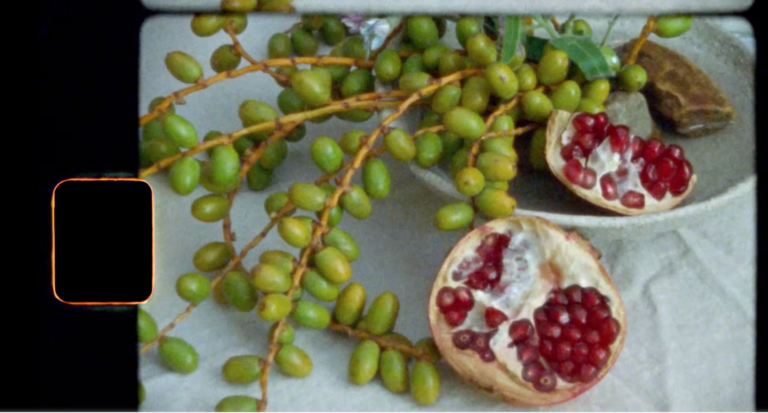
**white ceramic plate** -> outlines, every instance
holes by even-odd
[[[510,192],[516,198],[518,205],[517,214],[528,214],[544,217],[563,227],[575,229],[586,236],[608,239],[651,235],[692,225],[703,220],[716,219],[718,211],[725,205],[743,198],[756,184],[755,164],[754,97],[754,54],[737,37],[724,31],[713,19],[697,18],[691,31],[676,39],[651,38],[689,58],[718,83],[735,108],[737,121],[722,131],[700,138],[685,138],[668,131],[663,132],[664,143],[677,143],[683,147],[698,176],[698,183],[692,194],[676,208],[666,212],[630,217],[617,216],[603,211],[572,194],[548,172],[521,172],[510,184]],[[411,162],[411,170],[420,181],[451,201],[467,198],[456,191],[445,167],[424,169]],[[610,44],[616,47],[637,36],[644,23],[645,18],[620,18],[612,33]],[[411,112],[391,125],[410,131],[417,130],[418,114]],[[601,39],[607,26],[607,19],[592,19],[595,39]],[[454,47],[458,47],[450,24],[443,41]],[[392,112],[381,112],[383,117]]]

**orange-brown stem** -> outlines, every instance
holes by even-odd
[[[371,54],[370,59],[373,60],[383,51],[387,48],[389,44],[397,35],[404,27],[404,20],[401,20],[393,29],[387,36],[381,46],[380,46]]]
[[[642,30],[639,37],[634,41],[632,49],[630,53],[627,57],[624,63],[626,65],[634,64],[638,55],[646,41],[647,41],[650,35],[656,31],[656,16],[649,16],[647,21]]]
[[[433,362],[433,363],[437,361],[432,359],[429,354],[414,347],[407,345],[376,335],[339,323],[335,321],[331,321],[329,328],[343,333],[350,337],[354,337],[363,340],[371,340],[375,342],[383,348],[396,350],[400,352],[422,360]]]
[[[235,52],[248,61],[252,65],[256,65],[260,63],[247,53],[242,46],[237,37],[232,20],[228,20],[224,30],[231,38]],[[280,83],[286,84],[284,83],[290,84],[290,77],[276,72],[266,67],[263,71],[271,76]]]

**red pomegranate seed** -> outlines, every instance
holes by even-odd
[[[541,392],[550,392],[554,390],[556,386],[557,381],[555,376],[552,371],[548,370],[544,371],[537,380],[533,381],[533,385],[535,389]]]
[[[509,328],[509,335],[511,339],[514,344],[518,344],[526,341],[529,337],[534,331],[532,323],[526,319],[522,319],[512,322]]]
[[[672,196],[678,196],[684,193],[688,188],[688,184],[685,184],[685,185],[677,187],[672,187],[668,190]]]
[[[653,162],[663,152],[665,148],[664,144],[661,140],[657,139],[650,139],[645,146],[643,153],[643,157],[647,163]]]
[[[603,347],[597,346],[593,346],[590,350],[588,357],[589,362],[598,368],[603,367],[607,362],[610,356],[609,350]]]
[[[470,330],[464,330],[453,333],[452,340],[455,346],[459,349],[463,350],[469,348],[470,344],[474,341],[476,335],[474,331]]]
[[[583,342],[578,342],[573,345],[571,353],[571,360],[575,363],[581,363],[588,359],[587,358],[589,353],[589,348],[587,344]]]
[[[582,306],[587,310],[591,309],[597,305],[603,303],[603,297],[601,293],[597,289],[593,287],[588,287],[583,289],[582,298]]]
[[[579,147],[580,147],[587,156],[598,144],[598,139],[593,132],[578,132],[574,135],[573,142]]]
[[[671,159],[666,157],[661,157],[655,162],[658,175],[658,179],[664,182],[669,182],[673,178],[677,171],[677,166],[675,162]]]
[[[509,318],[501,311],[493,307],[487,307],[484,314],[484,318],[487,325],[492,328],[496,328]]]
[[[607,200],[614,200],[618,198],[617,186],[615,182],[612,177],[608,174],[604,174],[600,179],[600,183],[602,192],[602,196]]]
[[[610,309],[606,306],[602,304],[596,306],[589,311],[588,322],[591,326],[597,328],[603,320],[609,318],[611,315]]]
[[[583,171],[583,167],[579,161],[572,159],[565,163],[563,167],[563,173],[568,180],[572,183],[577,185],[581,182]]]
[[[547,315],[549,321],[563,325],[567,324],[569,320],[568,312],[565,306],[558,304],[547,304],[544,308]]]
[[[559,363],[555,370],[559,376],[567,381],[571,381],[576,369],[576,364],[571,361],[564,361]]]
[[[537,326],[541,323],[547,321],[548,319],[546,312],[543,307],[539,307],[541,308],[538,308],[534,311],[533,316],[535,322]]]
[[[629,128],[624,125],[620,125],[614,126],[612,125],[607,128],[607,132],[611,149],[614,153],[619,153],[624,151],[629,143]]]
[[[575,324],[581,326],[585,325],[587,323],[588,311],[580,304],[572,304],[568,306],[569,319]]]
[[[657,200],[662,200],[666,194],[668,190],[669,186],[666,182],[662,182],[658,181],[653,183],[649,185],[646,189],[653,198]]]
[[[639,209],[643,208],[645,199],[644,195],[640,193],[633,190],[629,190],[621,197],[620,202],[622,205],[628,208]]]
[[[534,347],[529,346],[525,345],[521,345],[517,347],[517,355],[518,359],[524,366],[538,360],[539,355],[538,350]]]
[[[683,148],[676,144],[672,144],[667,147],[667,149],[663,152],[662,156],[668,157],[673,159],[677,161],[684,159],[684,152]]]
[[[670,181],[670,191],[674,195],[678,195],[685,191],[690,180],[693,174],[693,169],[691,163],[687,160],[682,160],[678,165],[678,167],[674,177]],[[684,188],[681,190],[679,189]]]
[[[584,153],[582,149],[572,142],[562,147],[561,152],[561,156],[564,160],[568,161],[575,158],[577,159],[584,158]]]
[[[587,363],[588,364],[582,364],[579,370],[578,378],[580,382],[587,383],[591,382],[597,375],[598,369],[594,366]]]
[[[565,305],[569,303],[565,295],[562,291],[556,289],[551,291],[548,295],[547,304],[554,305]]]
[[[486,363],[494,361],[496,359],[495,355],[492,350],[489,349],[485,351],[480,353],[479,354],[479,355],[482,361],[486,362]]]
[[[454,305],[455,309],[462,311],[468,311],[472,309],[474,305],[474,300],[473,296],[471,292],[467,287],[459,286],[453,291],[455,300]]]
[[[554,345],[552,341],[548,340],[542,340],[539,346],[539,351],[540,355],[546,359],[547,359],[551,358],[554,350]]]
[[[633,136],[630,140],[630,148],[632,156],[630,160],[634,160],[637,158],[641,157],[646,143],[641,137]]]
[[[540,340],[538,335],[532,332],[532,334],[524,343],[527,345],[532,346],[536,348],[540,348],[539,347]]]
[[[563,292],[565,296],[569,303],[581,303],[581,298],[582,288],[578,285],[572,285],[566,288],[565,288]]]
[[[618,322],[615,318],[611,317],[611,318],[601,321],[599,325],[597,326],[597,330],[600,335],[602,344],[607,346],[613,344],[618,336],[620,330],[620,326]]]
[[[445,312],[445,318],[447,323],[452,327],[456,327],[462,324],[467,316],[467,312],[452,311]]]
[[[486,272],[482,268],[470,274],[465,284],[470,288],[478,290],[484,290],[488,287],[489,283]]]
[[[605,135],[606,130],[610,125],[610,123],[607,115],[604,111],[594,115],[594,123],[593,130],[600,135]]]
[[[600,335],[598,331],[594,329],[587,329],[583,331],[582,336],[582,340],[586,343],[590,345],[599,344],[601,340],[601,339]]]
[[[582,113],[576,116],[575,116],[572,123],[573,123],[575,129],[580,132],[591,132],[593,129],[595,124],[595,120],[593,116],[586,113]]]
[[[560,337],[562,330],[561,326],[555,323],[548,322],[544,322],[539,325],[537,323],[537,330],[539,334],[543,337],[547,338],[556,339]]]
[[[569,359],[571,354],[572,346],[570,342],[565,341],[561,341],[556,343],[554,347],[553,356],[556,361],[565,361]]]
[[[484,352],[489,349],[489,335],[482,333],[478,333],[475,338],[469,346],[475,351],[479,353],[477,354]]]
[[[571,324],[564,326],[562,334],[563,339],[567,340],[573,343],[581,340],[582,331],[578,326]]]
[[[540,361],[536,361],[523,367],[521,376],[525,381],[530,382],[536,381],[546,370]]]
[[[595,185],[597,180],[597,174],[595,170],[590,168],[586,168],[583,173],[581,181],[579,185],[584,188],[588,189],[592,189]]]
[[[657,168],[655,164],[651,163],[646,165],[640,174],[640,179],[643,186],[647,185],[654,182],[658,180],[658,175]]]
[[[645,160],[641,157],[637,157],[639,158],[633,158],[631,162],[638,172],[640,172],[644,170],[646,164]]]
[[[453,288],[448,287],[442,287],[439,291],[436,299],[438,308],[444,313],[452,308],[455,302],[455,297]]]

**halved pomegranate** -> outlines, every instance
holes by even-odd
[[[636,215],[667,210],[676,207],[693,189],[697,181],[691,163],[685,158],[683,149],[677,145],[666,146],[662,141],[634,136],[625,125],[612,125],[604,112],[595,115],[555,111],[550,117],[547,128],[546,160],[552,173],[575,194],[593,204],[624,215]]]
[[[545,219],[529,216],[513,216],[491,221],[467,234],[449,253],[438,273],[430,296],[428,314],[432,334],[443,357],[462,378],[516,406],[545,406],[564,402],[578,396],[599,382],[614,364],[624,344],[626,331],[625,311],[620,297],[609,275],[598,260],[598,252],[584,239],[574,232],[568,233]]]

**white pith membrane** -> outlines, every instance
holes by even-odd
[[[576,158],[583,167],[589,167],[597,172],[596,183],[592,188],[588,189],[572,183],[566,178],[563,169],[567,161],[561,157],[561,149],[572,141],[575,130],[573,120],[580,112],[572,113],[564,111],[554,111],[548,123],[547,132],[546,159],[550,169],[554,175],[580,197],[598,206],[627,215],[637,215],[645,213],[671,209],[682,201],[693,189],[696,183],[696,175],[692,174],[687,189],[681,194],[674,197],[669,190],[660,201],[653,197],[643,186],[640,180],[640,169],[631,161],[633,154],[631,147],[621,153],[616,153],[611,150],[610,139],[606,138],[591,153],[588,158]],[[644,195],[644,208],[627,208],[621,202],[622,197],[629,189]],[[615,200],[608,200],[603,197],[600,179],[607,172],[616,184],[617,196]],[[615,173],[621,167],[625,167],[628,173],[622,177]],[[634,137],[630,132],[630,140]]]
[[[446,259],[437,276],[429,301],[429,319],[435,341],[443,356],[459,375],[486,391],[497,395],[510,404],[521,406],[540,406],[561,403],[579,395],[599,382],[616,360],[624,344],[626,321],[622,302],[608,274],[596,258],[594,250],[575,233],[568,233],[546,220],[537,217],[515,216],[489,222],[471,232],[455,246]],[[610,357],[592,381],[570,383],[559,379],[553,392],[541,392],[521,377],[523,366],[517,355],[517,349],[508,333],[510,325],[517,320],[528,319],[534,326],[533,313],[547,301],[549,292],[555,288],[563,289],[574,284],[584,287],[594,287],[609,300],[607,304],[613,317],[619,321],[621,328],[615,342],[609,346]],[[503,269],[499,286],[507,284],[502,292],[485,292],[472,289],[474,304],[463,323],[456,327],[450,326],[435,302],[440,288],[465,286],[463,280],[456,280],[454,273],[458,270],[467,276],[474,268],[459,265],[477,256],[476,249],[487,235],[494,233],[511,235],[509,246],[504,250]],[[453,343],[453,334],[458,331],[469,329],[479,332],[491,331],[484,321],[485,308],[490,305],[500,310],[509,318],[497,328],[489,346],[497,359],[487,363],[471,348],[461,350]],[[537,359],[547,366],[543,356]]]

